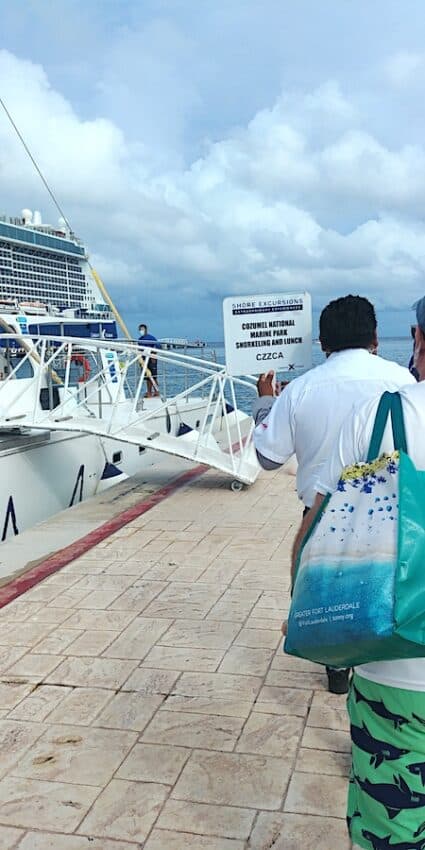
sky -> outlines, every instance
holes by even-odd
[[[52,187],[74,229],[88,247],[92,261],[133,330],[144,320],[156,335],[222,338],[222,298],[232,295],[310,291],[316,314],[330,299],[350,292],[367,296],[376,304],[381,334],[402,334],[412,321],[411,303],[425,293],[425,112],[422,107],[425,78],[425,10],[423,0],[223,0],[70,0],[65,5],[45,0],[24,0],[3,5],[0,47],[0,93]],[[4,115],[0,113],[0,213],[18,216],[23,208],[40,209],[44,221],[57,222],[57,212]]]

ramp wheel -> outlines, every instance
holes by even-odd
[[[240,492],[244,489],[244,485],[241,481],[237,480],[233,480],[231,483],[230,487],[233,492]]]

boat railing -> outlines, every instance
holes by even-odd
[[[182,388],[187,391],[195,382],[200,364],[217,366],[217,355],[215,350],[204,347],[196,350],[202,351],[202,358],[198,355],[188,355],[185,349],[151,349],[151,362],[154,357],[157,364],[158,378],[157,382],[161,397],[166,398],[173,395]],[[126,385],[126,391],[131,394],[132,388],[137,381],[139,362],[136,361],[128,371]],[[126,346],[130,345],[141,350],[137,341],[120,340],[116,341]],[[204,386],[199,389],[199,395],[205,399],[209,390]],[[176,355],[175,357],[169,355]]]
[[[1,351],[18,344],[22,355],[15,358],[12,369],[0,382],[0,428],[10,427],[12,422],[19,426],[57,430],[83,431],[172,453],[214,466],[248,484],[254,480],[259,469],[250,447],[253,423],[242,411],[249,409],[256,392],[255,378],[234,378],[228,374],[225,366],[210,360],[174,351],[165,351],[131,342],[46,336],[34,338],[25,335],[1,334]],[[199,417],[194,427],[188,427],[185,421],[185,411],[199,409]],[[29,380],[16,381],[20,373],[30,363],[34,376]],[[160,421],[167,423],[166,434],[159,425]],[[155,392],[156,398],[146,398]]]

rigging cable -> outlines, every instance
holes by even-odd
[[[66,215],[37,162],[7,107],[3,99],[0,94],[0,103],[7,117],[37,172],[42,182],[65,223],[70,232],[73,233],[73,230]],[[132,337],[126,325],[99,275],[93,267],[87,257],[87,262],[93,277],[101,293],[128,340],[132,340]],[[149,369],[146,372],[147,377],[151,379],[156,389],[158,389]],[[139,356],[139,362],[143,365],[143,358]]]
[[[42,182],[70,232],[74,232],[67,217],[57,198],[49,184],[35,158],[15,122],[2,97],[0,95],[0,103],[26,152],[34,166]],[[94,278],[107,302],[128,339],[132,338],[123,320],[107,292],[105,287],[99,276],[92,266],[89,260],[87,260],[89,267]]]
[[[31,151],[25,141],[21,133],[7,107],[0,95],[0,104],[3,108],[11,124],[36,170],[40,178],[64,221],[71,232],[72,232],[71,226],[53,191],[49,185]]]

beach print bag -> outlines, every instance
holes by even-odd
[[[315,522],[304,539],[298,561],[284,649],[287,653],[329,666],[348,667],[368,662],[425,656],[425,472],[418,471],[408,456],[400,394],[386,392],[380,400],[366,463],[344,469],[335,493],[325,499]],[[378,458],[386,423],[391,415],[395,452]]]

